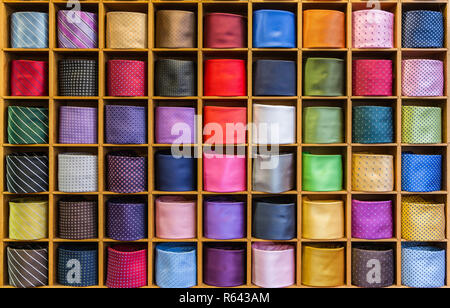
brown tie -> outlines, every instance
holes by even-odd
[[[195,48],[195,15],[192,11],[170,10],[159,10],[156,14],[156,48]]]
[[[135,12],[109,12],[107,15],[107,48],[147,48],[147,14]]]

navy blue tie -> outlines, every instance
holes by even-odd
[[[404,12],[402,16],[402,48],[442,48],[444,41],[444,18],[442,13],[438,11],[416,10]]]

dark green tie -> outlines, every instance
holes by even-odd
[[[48,143],[48,108],[31,107],[9,106],[8,109],[8,142],[11,144],[44,144]]]

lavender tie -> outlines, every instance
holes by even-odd
[[[97,144],[97,108],[86,107],[61,106],[59,110],[59,142],[62,144]]]
[[[58,48],[72,48],[76,49],[83,48],[97,48],[97,35],[98,31],[97,20],[97,15],[94,13],[80,11],[80,12],[68,10],[60,10],[58,13]]]

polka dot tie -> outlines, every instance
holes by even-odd
[[[402,106],[401,121],[402,129],[401,133],[402,139],[402,143],[420,144],[423,143],[438,143],[442,142],[442,137],[441,128],[442,124],[441,116],[442,112],[441,108],[437,107],[406,106]]]
[[[444,65],[442,61],[429,59],[410,59],[402,61],[402,95],[407,96],[443,96],[444,86]]]
[[[437,191],[441,190],[441,186],[442,178],[441,174],[442,170],[442,155],[420,155],[407,152],[403,152],[401,158],[401,187],[402,191],[417,192],[424,192]]]
[[[145,107],[137,106],[107,105],[105,107],[105,141],[109,144],[145,144],[147,141],[147,110]]]
[[[392,202],[391,200],[383,201],[362,201],[353,199],[352,202],[352,237],[364,239],[387,239],[393,237],[393,215]]]
[[[108,247],[107,254],[107,265],[106,286],[109,288],[138,288],[147,285],[147,250],[144,245],[121,244]]]
[[[393,111],[392,107],[378,106],[354,106],[352,109],[352,139],[354,143],[363,143],[367,144],[376,143],[389,143],[394,142],[394,130]]]
[[[353,154],[352,159],[352,190],[357,191],[366,191],[370,192],[379,191],[392,191],[394,188],[394,176],[393,155],[363,154]]]
[[[375,288],[391,286],[394,282],[394,251],[392,247],[368,245],[355,244],[356,247],[352,247],[352,284],[360,287],[371,288]]]
[[[58,254],[58,269],[57,273],[58,283],[65,286],[81,287],[90,286],[98,285],[98,276],[97,272],[98,254],[96,246],[87,244],[83,245],[63,244],[57,248]]]
[[[393,75],[392,60],[371,60],[362,59],[358,60],[353,60],[352,72],[352,78],[353,96],[389,96],[393,95],[392,89]]]
[[[107,155],[107,186],[109,191],[120,193],[133,193],[146,191],[146,158],[139,156],[132,151],[115,151],[117,152],[112,152]]]
[[[110,60],[107,64],[108,69],[107,84],[107,88],[108,96],[128,96],[133,97],[146,95],[146,88],[147,84],[146,75],[146,62],[133,60]]]
[[[354,48],[393,48],[394,34],[394,14],[383,10],[372,9],[370,10],[366,10],[354,11],[352,14],[352,21],[353,19],[352,30],[353,36],[352,36]]]
[[[116,198],[108,200],[106,210],[107,210],[106,219],[106,224],[107,236],[115,240],[126,241],[132,241],[142,239],[146,237],[146,214],[147,204],[143,200],[135,198],[125,197],[120,198]]]
[[[437,11],[415,10],[404,12],[402,18],[402,48],[442,48],[444,41],[444,18],[442,13]]]

